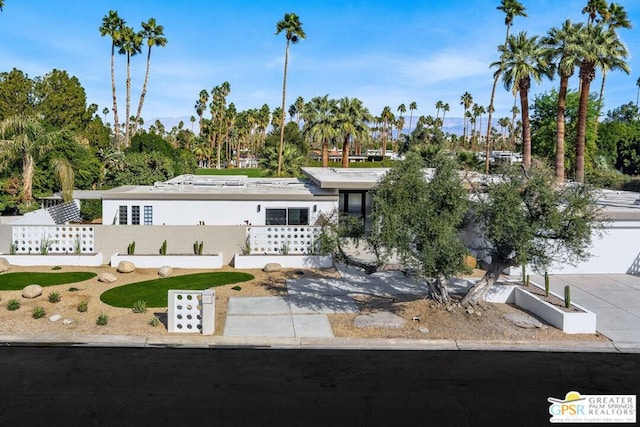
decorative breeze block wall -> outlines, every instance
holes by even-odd
[[[249,243],[252,254],[293,254],[297,255],[313,253],[316,240],[321,233],[321,227],[309,226],[267,226],[263,227],[251,227],[249,230]]]
[[[12,240],[16,254],[43,254],[43,252],[53,254],[72,254],[76,253],[85,254],[95,253],[95,235],[93,227],[84,225],[62,225],[58,226],[12,226]]]
[[[215,290],[194,291],[184,290],[168,290],[168,331],[171,333],[200,333],[204,335],[213,335],[215,328]]]

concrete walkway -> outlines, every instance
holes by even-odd
[[[550,275],[550,285],[551,291],[559,295],[564,295],[564,287],[569,285],[571,290],[571,300],[596,314],[597,330],[613,341],[616,346],[622,346],[631,345],[640,346],[640,277],[626,274],[601,274],[597,275]],[[540,276],[531,276],[534,282],[544,285],[544,278]]]

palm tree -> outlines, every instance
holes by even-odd
[[[156,24],[155,18],[151,18],[146,22],[141,23],[143,29],[141,35],[146,39],[146,43],[148,47],[145,78],[140,96],[139,106],[137,111],[135,123],[137,123],[140,119],[147,87],[150,67],[151,50],[153,46],[165,47],[167,43],[167,39],[164,35],[164,27]],[[133,135],[135,135],[137,129],[134,124]]]
[[[395,118],[389,106],[385,106],[382,111],[380,116],[382,124],[382,130],[381,153],[383,159],[385,158],[388,139],[389,130],[392,128],[393,122]]]
[[[106,107],[104,107],[102,111],[102,112],[104,116],[104,122],[106,125],[107,121],[107,114],[111,111]]]
[[[478,104],[474,104],[472,108],[472,112],[474,120],[475,119],[480,119],[478,126],[478,130],[479,129],[477,133],[475,131],[475,127],[474,125],[473,139],[476,146],[478,142],[478,135],[481,131],[482,126],[481,122],[482,118],[481,119],[482,114],[486,113],[486,109],[482,106]]]
[[[329,165],[329,142],[335,137],[339,135],[335,126],[337,102],[326,95],[322,97],[314,97],[305,106],[303,117],[305,123],[304,128],[305,132],[308,133],[311,140],[320,143],[321,147],[322,167],[327,168]]]
[[[444,105],[443,101],[439,100],[438,100],[435,105],[436,109],[436,119],[440,118],[439,117],[440,110],[442,109]]]
[[[284,71],[283,83],[281,115],[280,130],[280,140],[278,152],[278,159],[277,176],[280,176],[282,165],[282,154],[284,146],[284,130],[286,94],[287,71],[288,65],[289,48],[290,44],[297,44],[300,39],[305,39],[306,36],[298,16],[294,13],[286,13],[282,21],[277,22],[276,27],[276,35],[280,34],[283,30],[285,32],[286,40]]]
[[[606,29],[602,23],[586,27],[579,33],[578,54],[580,58],[579,63],[580,70],[579,75],[581,84],[577,126],[575,180],[584,183],[585,148],[587,117],[590,85],[595,77],[597,68],[604,69],[622,70],[628,74],[630,72],[629,67],[625,60],[628,56],[628,51],[615,32]]]
[[[556,183],[563,184],[565,177],[565,121],[566,99],[569,79],[574,73],[575,67],[579,60],[578,35],[582,29],[582,24],[573,24],[570,20],[566,20],[560,28],[552,28],[541,41],[549,52],[551,60],[555,62],[558,74],[560,78],[560,85],[558,95],[556,125],[556,154],[555,165]]]
[[[73,200],[73,196],[75,173],[73,167],[67,159],[61,157],[57,157],[51,160],[51,165],[55,175],[60,183],[62,194],[63,202],[68,203]]]
[[[403,103],[399,105],[397,109],[397,112],[401,114],[399,115],[403,115],[407,111],[406,107],[404,103]]]
[[[446,113],[450,111],[450,106],[448,103],[444,103],[442,107],[443,113],[442,120],[442,124],[444,127],[444,122]]]
[[[417,110],[418,107],[416,102],[414,101],[412,101],[409,106],[410,113],[409,126],[409,133],[411,133],[412,119],[413,111]]]
[[[466,143],[467,118],[467,111],[473,104],[473,99],[472,95],[468,92],[465,92],[461,97],[460,103],[463,107],[464,111],[463,114],[464,119],[463,130],[463,144]]]
[[[33,200],[32,188],[35,169],[35,160],[37,156],[51,149],[55,134],[47,131],[35,117],[29,116],[13,116],[4,119],[0,124],[0,152],[4,160],[18,158],[22,158],[22,179],[23,185],[21,201],[29,208]]]
[[[403,116],[399,116],[397,120],[395,121],[396,133],[396,137],[394,141],[393,147],[393,151],[394,153],[398,153],[398,142],[405,124],[405,119]]]
[[[114,133],[117,145],[118,143],[120,129],[117,105],[116,87],[115,80],[115,48],[120,46],[122,39],[122,33],[126,23],[123,19],[119,17],[117,11],[110,10],[108,14],[102,19],[102,25],[99,29],[100,35],[104,37],[108,35],[111,39],[111,71],[112,93],[113,104],[112,109],[114,117]]]
[[[4,0],[0,0],[0,11],[3,11],[4,4]]]
[[[190,118],[191,126],[191,130],[192,134],[194,132],[193,128],[196,121],[195,115],[194,117],[193,114]]]
[[[529,114],[528,94],[532,79],[539,83],[543,77],[551,77],[552,69],[547,62],[547,55],[544,48],[538,41],[537,36],[529,37],[526,32],[521,32],[516,36],[510,36],[505,46],[500,46],[501,57],[500,61],[491,65],[500,66],[503,71],[503,81],[505,88],[512,90],[513,94],[519,93],[520,97],[523,131],[522,135],[523,143],[523,166],[528,170],[531,165],[531,136]]]
[[[596,21],[598,14],[602,16],[607,16],[608,10],[606,0],[588,0],[587,4],[582,10],[582,14],[588,14],[588,19],[587,24],[590,28]]]
[[[128,145],[130,141],[131,129],[130,123],[131,119],[130,112],[130,98],[131,88],[130,65],[131,57],[141,53],[141,46],[143,38],[142,33],[133,31],[135,30],[131,27],[123,27],[121,35],[121,41],[119,47],[119,54],[123,54],[126,55],[127,68],[126,89],[126,111],[125,134],[125,145]]]
[[[638,88],[637,94],[636,107],[638,107],[638,105],[640,97],[640,78],[638,78],[637,82],[636,80],[636,85]]]
[[[505,13],[505,18],[506,32],[504,46],[506,46],[510,33],[510,28],[513,22],[513,19],[517,16],[527,17],[526,9],[518,0],[501,0],[501,5],[496,8]],[[492,115],[494,111],[495,92],[502,70],[500,66],[494,74],[494,79],[488,111],[488,117],[486,141],[485,174],[488,174],[490,142],[492,123]]]
[[[199,118],[199,134],[202,134],[203,130],[203,119],[204,111],[206,111],[209,98],[209,94],[207,90],[204,89],[199,92],[199,97],[194,107]]]
[[[358,140],[362,140],[368,137],[370,130],[366,124],[372,120],[371,114],[358,98],[352,98],[344,97],[338,101],[338,105],[336,125],[343,138],[342,157],[342,168],[348,168],[349,164],[349,147],[351,139]]]

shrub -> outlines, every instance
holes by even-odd
[[[135,253],[135,241],[133,241],[128,245],[127,250],[127,254],[130,255],[134,255]]]
[[[40,306],[36,306],[32,311],[32,317],[35,319],[43,318],[46,314],[46,312],[44,308]]]
[[[12,311],[18,310],[20,308],[21,304],[21,302],[17,299],[12,299],[8,301],[7,306],[7,310]]]
[[[232,290],[236,291],[240,291],[241,289],[241,287],[239,286],[235,286],[231,288]]]
[[[167,251],[167,242],[168,241],[164,240],[159,250],[159,253],[162,255],[166,255]]]
[[[98,315],[96,322],[96,325],[100,326],[104,326],[107,325],[108,321],[108,316],[106,313],[102,312]]]
[[[55,266],[53,267],[52,268],[53,271],[61,270],[63,268],[60,266]]]
[[[199,241],[195,241],[193,248],[195,256],[196,255],[202,255],[203,249],[203,241],[197,242]]]
[[[56,303],[60,302],[61,298],[60,293],[56,291],[52,291],[48,296],[48,298],[49,302],[54,303]]]
[[[79,290],[79,288],[75,287],[71,287],[67,290],[70,292],[75,292]]]
[[[159,321],[158,317],[154,316],[154,318],[153,316],[149,322],[150,325],[154,327],[157,327],[159,323]]]
[[[132,311],[135,313],[143,313],[147,311],[147,302],[144,300],[138,300],[133,303]]]
[[[78,304],[77,309],[78,312],[86,312],[88,309],[88,303],[85,299]]]

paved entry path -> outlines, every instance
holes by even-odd
[[[623,346],[627,344],[640,344],[640,277],[627,274],[601,274],[597,275],[550,275],[550,289],[559,295],[564,295],[564,286],[569,285],[571,290],[571,300],[596,314],[597,330],[610,339],[618,346]],[[541,276],[534,276],[534,282],[544,285],[544,278]]]

